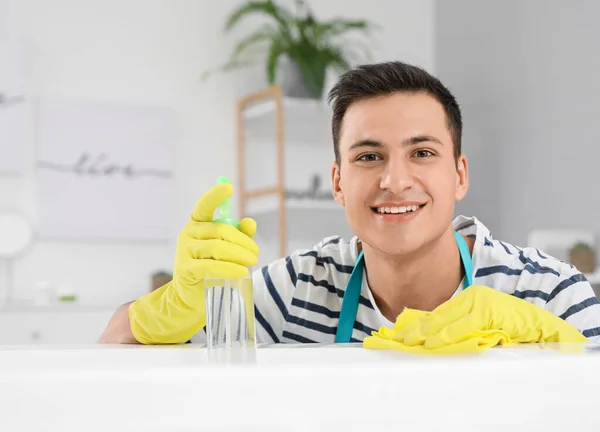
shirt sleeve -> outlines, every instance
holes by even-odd
[[[297,280],[294,260],[298,258],[294,255],[279,259],[253,272],[254,305],[257,343],[281,343],[283,328],[288,316],[288,311],[293,295]]]
[[[582,273],[578,271],[570,265],[568,270],[561,272],[561,280],[550,292],[546,301],[546,309],[570,323],[592,342],[600,342],[600,304],[590,284]]]

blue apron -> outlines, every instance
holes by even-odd
[[[363,252],[361,251],[351,275],[342,300],[342,304],[335,342],[338,343],[346,343],[350,342],[354,326],[362,285],[364,262]],[[463,267],[465,272],[464,289],[468,288],[472,283],[472,260],[468,245],[463,237],[455,231],[454,234],[459,251]]]

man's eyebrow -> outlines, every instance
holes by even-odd
[[[435,143],[440,145],[444,144],[438,139],[430,135],[418,135],[409,138],[404,141],[403,144],[405,146],[410,146],[425,142],[430,142]]]
[[[403,146],[407,147],[419,144],[419,143],[428,142],[437,143],[435,144],[444,145],[441,141],[433,136],[429,135],[417,135],[409,138],[403,141]],[[356,149],[365,147],[374,148],[383,148],[387,147],[387,145],[377,140],[365,139],[356,142],[349,147],[348,152]]]
[[[387,146],[379,141],[367,139],[365,140],[361,140],[356,142],[349,147],[348,151],[350,151],[354,150],[358,148],[366,147],[375,148],[383,148]]]

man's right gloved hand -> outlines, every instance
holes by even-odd
[[[256,223],[252,218],[241,219],[237,230],[234,226],[212,221],[217,206],[232,195],[233,189],[232,184],[221,184],[212,188],[199,199],[189,221],[178,237],[173,280],[162,287],[141,297],[129,306],[129,315],[131,331],[136,340],[144,344],[169,344],[186,342],[206,325],[204,278],[238,279],[247,276],[249,267],[256,265],[259,248],[253,240],[256,230]]]

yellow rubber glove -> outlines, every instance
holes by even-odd
[[[431,312],[425,312],[407,309],[398,318],[392,329],[384,327],[363,341],[363,347],[378,349],[393,349],[417,353],[437,353],[444,354],[474,352],[481,351],[493,346],[521,343],[560,342],[587,342],[586,338],[570,324],[549,312],[520,298],[483,286],[471,286],[443,304]]]
[[[232,184],[220,184],[207,191],[198,201],[194,209],[190,220],[178,236],[174,269],[173,280],[164,286],[140,298],[129,306],[130,326],[135,339],[144,344],[170,344],[186,342],[206,325],[204,278],[238,279],[248,275],[248,268],[257,263],[259,248],[253,240],[256,230],[256,222],[250,218],[241,219],[237,230],[234,226],[212,221],[217,206],[232,195],[233,189]]]

